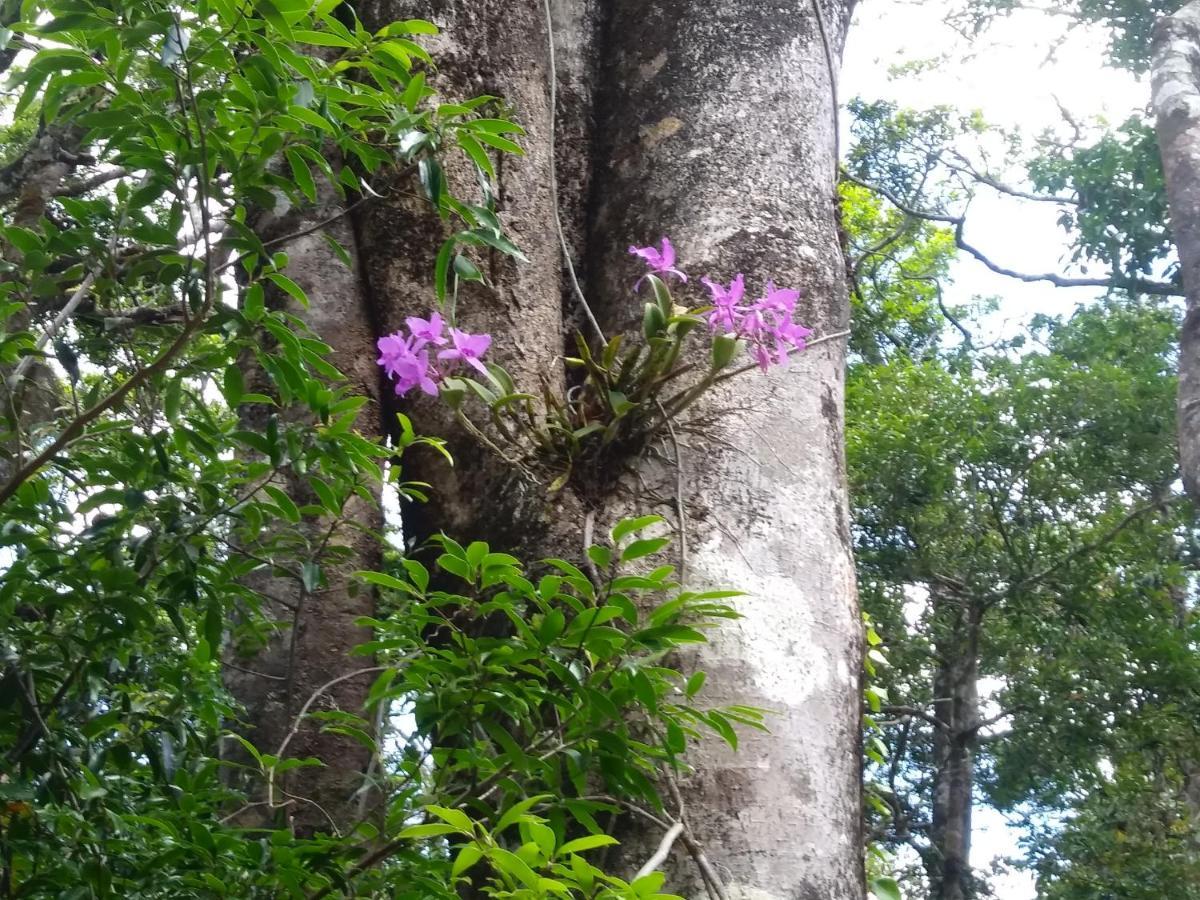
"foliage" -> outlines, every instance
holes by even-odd
[[[1064,205],[1058,223],[1072,236],[1076,247],[1072,258],[1096,260],[1131,277],[1150,273],[1173,256],[1173,245],[1167,224],[1168,214],[1160,157],[1152,125],[1139,117],[1133,117],[1117,128],[1103,132],[1093,143],[1066,146],[1048,140],[1043,142],[1043,152],[1028,162],[1030,179],[1036,189],[1051,194],[1065,194],[1077,197],[1077,203]]]
[[[856,542],[863,603],[889,635],[891,666],[880,674],[898,718],[888,730],[889,765],[873,767],[890,809],[878,825],[893,843],[910,843],[929,853],[929,815],[936,772],[931,721],[909,712],[935,708],[934,672],[961,653],[978,652],[979,675],[999,685],[988,701],[993,728],[975,740],[985,795],[996,805],[1039,816],[1069,809],[1103,787],[1099,759],[1133,759],[1145,742],[1170,739],[1194,747],[1192,698],[1200,671],[1189,645],[1193,616],[1181,611],[1177,597],[1185,588],[1194,512],[1175,496],[1176,463],[1172,446],[1175,314],[1168,306],[1115,300],[1079,311],[1067,321],[1040,318],[1031,333],[1036,349],[1016,357],[1009,349],[855,368],[850,379],[848,451],[855,502]],[[976,651],[966,650],[963,620],[975,615],[982,624]]]
[[[879,724],[878,717],[887,698],[887,690],[877,683],[880,668],[888,664],[883,646],[883,639],[874,625],[869,613],[863,612],[863,619],[867,650],[864,657],[865,743],[864,753],[867,763],[882,766],[886,764],[887,746],[883,738],[883,727]],[[866,849],[866,865],[868,885],[874,900],[903,900],[898,884],[892,876],[893,860],[883,844],[869,838]],[[880,784],[869,777],[864,784],[864,795],[868,811],[886,820],[890,815],[890,810],[882,793]]]
[[[857,178],[869,180],[886,188],[898,197],[941,203],[936,181],[931,182],[931,178],[944,178],[946,173],[943,167],[952,149],[966,138],[978,140],[983,135],[997,132],[988,126],[979,112],[963,114],[945,106],[922,110],[903,109],[893,103],[882,101],[868,102],[860,98],[852,98],[846,105],[850,115],[853,144],[848,153],[846,169]],[[952,192],[945,200],[956,199]]]
[[[1068,16],[1080,23],[1100,25],[1108,30],[1109,42],[1107,57],[1114,63],[1137,73],[1147,72],[1150,62],[1150,41],[1154,22],[1160,17],[1171,13],[1183,6],[1186,0],[1072,0],[1066,3],[1056,3],[1048,9],[1059,15]],[[1018,0],[971,0],[953,17],[967,24],[977,33],[981,33],[997,18],[1027,7]]]
[[[963,115],[943,106],[925,110],[904,109],[887,102],[867,102],[857,98],[849,103],[855,142],[845,166],[848,178],[906,207],[893,215],[906,215],[910,225],[944,223],[947,244],[960,246],[998,271],[1015,274],[993,264],[986,249],[964,243],[971,202],[980,193],[989,191],[1021,200],[1051,202],[1059,209],[1058,220],[1073,248],[1069,258],[1084,276],[1093,275],[1093,266],[1101,269],[1095,285],[1138,292],[1154,282],[1156,293],[1178,293],[1173,241],[1168,226],[1162,170],[1153,129],[1139,110],[1116,129],[1102,121],[1085,125],[1068,118],[1074,136],[1066,140],[1053,128],[1029,142],[1018,129],[1003,129],[986,124],[979,113]],[[886,273],[893,284],[902,284],[906,274]],[[1056,280],[1033,274],[1032,280]]]
[[[919,357],[936,350],[942,338],[947,316],[964,316],[965,310],[944,308],[942,285],[956,252],[951,231],[913,218],[890,206],[868,189],[843,180],[839,185],[842,225],[847,235],[851,292],[852,332],[849,339],[850,352],[857,358],[877,365],[898,354]]]
[[[310,698],[298,717],[374,747],[384,762],[369,790],[378,800],[355,828],[302,837],[289,828],[285,775],[322,762],[247,743],[221,677],[229,646],[254,646],[280,630],[257,586],[273,580],[304,596],[321,592],[353,561],[361,504],[378,504],[385,481],[418,501],[425,486],[403,482],[402,453],[413,445],[443,446],[404,418],[392,447],[357,432],[364,405],[302,318],[309,299],[288,273],[287,247],[301,232],[264,239],[255,229],[260,216],[370,202],[372,177],[415,168],[431,203],[458,228],[451,245],[517,251],[500,230],[486,177],[481,206],[452,197],[438,155],[460,151],[486,176],[492,151],[521,152],[508,136],[522,133],[493,97],[441,105],[425,80],[432,59],[416,39],[437,29],[416,19],[369,33],[344,4],[206,2],[185,7],[144,0],[115,7],[78,0],[4,5],[3,40],[25,51],[9,73],[19,92],[7,174],[29,166],[39,191],[0,189],[6,224],[0,231],[0,374],[5,380],[0,488],[0,658],[0,746],[0,895],[28,897],[453,897],[466,880],[495,896],[660,897],[661,874],[624,884],[584,856],[609,844],[597,812],[657,803],[657,783],[680,769],[687,742],[705,727],[736,746],[736,725],[762,726],[758,709],[697,707],[703,673],[686,679],[663,659],[732,614],[721,593],[692,594],[673,582],[669,565],[638,572],[636,561],[666,548],[667,538],[642,536],[658,519],[627,520],[588,554],[597,582],[566,560],[545,560],[526,570],[514,557],[443,537],[434,573],[411,557],[395,572],[362,572],[360,590],[380,590],[391,602],[362,651],[379,663],[369,711],[330,713]],[[479,274],[467,257],[440,255],[433,294]],[[252,788],[267,785],[268,825],[251,829],[238,824]],[[379,744],[371,714],[392,709],[414,727]],[[234,762],[227,749],[240,742],[253,764]]]
[[[1039,894],[1047,900],[1095,900],[1102,897],[1119,897],[1123,900],[1145,900],[1165,896],[1193,900],[1200,895],[1200,856],[1196,853],[1194,830],[1195,803],[1187,798],[1194,787],[1190,760],[1181,771],[1179,760],[1150,749],[1146,756],[1119,763],[1109,780],[1082,799],[1066,826],[1034,851],[1037,862]]]
[[[1174,428],[1175,310],[1139,298],[1138,293],[1180,294],[1154,130],[1139,108],[1117,126],[1063,109],[1063,124],[1031,140],[985,126],[980,116],[941,107],[922,111],[857,100],[847,174],[889,197],[899,249],[910,252],[903,210],[958,231],[956,244],[989,267],[1027,280],[1069,283],[1075,273],[1012,272],[991,262],[989,247],[968,246],[972,198],[982,193],[1056,204],[1081,279],[1113,295],[1063,322],[1037,317],[1026,335],[983,350],[936,333],[896,328],[881,351],[867,344],[849,377],[848,434],[861,597],[888,639],[892,666],[883,672],[892,718],[883,720],[890,758],[868,765],[888,808],[873,812],[872,832],[916,852],[925,871],[905,882],[937,897],[941,862],[932,812],[947,789],[938,735],[953,734],[967,745],[976,780],[968,799],[1015,813],[1027,828],[1026,864],[1038,872],[1040,898],[1173,896],[1195,881],[1195,688],[1195,516],[1176,483]],[[1145,72],[1153,23],[1183,4],[1080,0],[1052,6],[970,0],[948,18],[980,35],[995,18],[1016,12],[1032,23],[1039,10],[1069,24],[1100,24],[1111,40],[1105,63]],[[979,728],[938,723],[959,704],[974,705]],[[883,270],[882,288],[903,291],[904,265]],[[855,315],[887,326],[871,302],[858,302]],[[945,699],[955,677],[971,687]],[[872,246],[848,227],[852,247]],[[970,323],[958,310],[949,310],[951,324]],[[870,218],[855,225],[871,234]]]

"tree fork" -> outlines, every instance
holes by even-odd
[[[629,292],[635,273],[626,246],[671,234],[696,274],[743,270],[807,289],[805,315],[820,334],[843,331],[848,311],[834,213],[835,142],[830,61],[839,57],[850,9],[840,2],[825,7],[828,44],[811,6],[785,19],[746,0],[713,4],[675,0],[654,5],[554,0],[550,7],[560,72],[550,73],[545,0],[417,3],[378,1],[358,10],[370,29],[417,13],[443,28],[429,46],[441,63],[433,85],[450,101],[489,92],[505,97],[528,132],[523,159],[505,158],[497,183],[498,213],[531,262],[519,265],[496,255],[482,261],[492,289],[466,285],[456,304],[462,328],[492,333],[494,356],[521,384],[536,385],[541,375],[561,390],[564,322],[583,320],[563,279],[550,169],[550,115],[558,113],[557,163],[566,243],[578,256],[586,294],[607,334],[623,331],[643,302]],[[788,372],[727,382],[692,415],[726,422],[699,453],[684,453],[690,578],[698,585],[748,587],[741,622],[720,631],[694,662],[709,671],[715,701],[772,708],[771,735],[744,734],[739,754],[706,743],[695,756],[697,771],[685,786],[694,840],[725,878],[729,897],[862,898],[859,748],[861,634],[849,548],[842,441],[843,344],[829,340],[801,356]],[[405,531],[413,541],[438,531],[536,555],[580,556],[585,513],[570,488],[550,498],[469,439],[442,406],[421,399],[410,406],[419,430],[447,435],[458,464],[406,458],[405,475],[433,484],[431,503],[405,512]],[[381,331],[395,330],[408,315],[426,315],[433,302],[429,273],[445,229],[406,182],[380,188],[390,198],[355,215],[356,240]],[[598,503],[598,529],[631,511],[649,512],[635,485],[615,485]],[[705,881],[677,845],[666,865],[673,890],[700,897]],[[663,835],[629,830],[623,847],[630,874],[652,854]],[[672,495],[677,480],[672,472],[648,472]],[[550,78],[556,77],[558,110],[549,109]],[[450,169],[451,184],[467,185],[468,172]]]

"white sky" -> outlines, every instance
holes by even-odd
[[[942,21],[948,4],[908,2],[904,0],[868,0],[859,4],[849,36],[839,88],[843,101],[858,96],[868,100],[885,99],[917,110],[947,103],[965,112],[979,109],[990,124],[1019,128],[1029,137],[1063,124],[1055,97],[1080,120],[1098,116],[1118,124],[1148,101],[1148,87],[1128,73],[1103,66],[1104,36],[1100,31],[1078,28],[1065,35],[1065,19],[1023,10],[998,23],[971,44]],[[1057,207],[1002,197],[984,189],[971,207],[966,238],[1001,265],[1028,272],[1067,271],[1065,236],[1055,223]],[[1026,284],[996,275],[968,257],[956,263],[946,301],[954,305],[977,295],[1001,297],[1000,311],[987,323],[989,330],[1011,334],[1035,313],[1065,313],[1098,295],[1096,289],[1064,289],[1045,284]],[[972,864],[982,870],[994,859],[1019,855],[1016,831],[994,810],[976,807]],[[997,896],[1003,900],[1034,900],[1036,893],[1031,876],[1013,873],[992,880]],[[889,77],[889,70],[900,63],[941,57],[942,65],[925,74]]]

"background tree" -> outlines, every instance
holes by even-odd
[[[850,457],[856,492],[860,571],[867,605],[891,639],[893,693],[904,703],[884,710],[904,720],[895,733],[889,783],[893,791],[892,834],[919,849],[934,897],[974,896],[967,860],[976,790],[1004,809],[1031,802],[1038,811],[1070,807],[1072,795],[1101,786],[1098,761],[1119,752],[1121,731],[1152,732],[1177,715],[1182,728],[1191,678],[1165,678],[1157,669],[1170,659],[1189,660],[1186,634],[1173,626],[1178,611],[1170,592],[1187,588],[1180,553],[1185,555],[1192,511],[1170,492],[1177,471],[1170,441],[1174,317],[1162,309],[1113,304],[1079,312],[1067,322],[1044,321],[1033,335],[1043,347],[1012,361],[1009,351],[854,370]],[[981,703],[978,685],[987,677],[1000,685]]]
[[[951,110],[909,111],[882,104],[858,103],[857,144],[849,153],[849,178],[875,187],[891,208],[915,221],[944,225],[959,253],[1016,280],[1113,289],[1102,314],[1076,315],[1074,339],[1058,344],[1066,369],[1054,368],[1031,395],[1093,423],[1101,418],[1080,409],[1083,378],[1092,378],[1107,402],[1159,410],[1152,419],[1114,419],[1105,453],[1064,451],[1027,417],[993,408],[994,398],[1018,387],[997,388],[994,350],[978,353],[970,333],[947,327],[949,345],[934,364],[924,344],[892,367],[902,389],[863,396],[853,417],[873,434],[880,403],[900,409],[954,386],[930,421],[968,411],[980,424],[969,431],[948,427],[940,479],[918,489],[916,505],[941,512],[921,522],[925,542],[869,543],[859,559],[865,606],[874,613],[898,663],[892,697],[926,699],[894,712],[893,759],[880,775],[900,786],[890,833],[919,847],[932,895],[945,895],[946,834],[935,822],[947,787],[972,780],[946,778],[935,733],[951,734],[955,708],[935,720],[928,715],[952,693],[934,688],[945,640],[959,634],[962,611],[946,601],[944,588],[914,598],[913,562],[928,561],[929,530],[970,541],[936,562],[973,560],[989,573],[989,594],[1005,593],[1038,569],[1009,570],[1006,560],[1047,554],[1052,577],[1035,592],[1061,599],[1011,606],[1013,619],[1000,624],[1011,598],[984,605],[977,629],[981,669],[964,680],[984,686],[990,699],[975,709],[977,720],[1010,713],[989,729],[967,728],[966,768],[981,788],[973,802],[1011,810],[1027,825],[1029,861],[1040,873],[1039,896],[1131,896],[1186,872],[1195,832],[1186,810],[1195,740],[1190,719],[1193,580],[1190,573],[1191,511],[1173,496],[1168,512],[1120,511],[1139,494],[1150,499],[1171,481],[1172,450],[1162,433],[1175,349],[1164,341],[1165,320],[1135,295],[1180,296],[1174,245],[1164,227],[1166,198],[1154,130],[1143,109],[1110,130],[1063,112],[1068,134],[1046,134],[1031,142],[1015,134],[991,134],[979,118],[958,116]],[[1125,445],[1131,458],[1106,470],[1124,492],[1130,473],[1150,458],[1159,459],[1158,489],[1149,480],[1132,493],[1093,500],[1065,517],[1067,535],[1082,523],[1120,530],[1110,542],[1046,543],[1047,525],[1029,510],[1008,516],[1007,475],[977,479],[989,502],[972,513],[958,489],[979,458],[1004,459],[989,439],[1012,424],[1016,435],[1042,435],[1021,451],[1041,461],[1042,451],[1069,461],[1071,474],[1055,473],[1073,492],[1116,460],[1110,451]],[[1005,262],[970,238],[970,200],[984,192],[999,192],[1018,202],[1055,203],[1073,248],[1068,269],[1042,273]],[[1053,12],[1114,26],[1113,61],[1141,71],[1149,65],[1148,37],[1155,10],[1082,4]],[[877,500],[905,505],[910,494],[897,485],[876,495],[855,517],[870,535],[878,530]],[[1140,351],[1097,364],[1118,329],[1128,329]],[[1161,319],[1153,339],[1128,317],[1136,311]],[[914,445],[896,472],[927,472]],[[920,414],[899,433],[936,434]],[[880,593],[868,568],[879,564],[893,584]],[[970,796],[958,805],[962,834],[969,835]],[[970,5],[980,27],[1001,8]],[[1071,332],[1060,325],[1040,341],[1053,346]],[[911,636],[902,610],[923,614]],[[1019,484],[1017,498],[1038,497],[1037,485]],[[961,839],[948,855],[955,869],[963,858]],[[874,483],[881,460],[876,456],[863,484]],[[1144,842],[1127,844],[1126,826],[1135,828]],[[1060,608],[1063,598],[1082,588],[1082,599]],[[915,381],[913,358],[925,360],[921,381]],[[1059,383],[1075,385],[1070,397],[1053,392]],[[1062,551],[1071,557],[1065,566],[1050,561]],[[1151,364],[1140,350],[1158,347]],[[1027,352],[1007,345],[1004,356]],[[1029,527],[1040,537],[1027,545]]]

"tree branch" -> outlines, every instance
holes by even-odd
[[[1116,275],[1100,278],[1066,276],[1056,273],[1025,273],[999,265],[993,261],[983,252],[966,240],[964,234],[966,216],[920,209],[901,199],[887,188],[861,180],[843,170],[842,178],[854,184],[877,193],[906,215],[953,226],[956,246],[973,257],[995,273],[1028,283],[1045,282],[1060,287],[1089,287],[1126,289],[1140,293],[1159,296],[1180,296],[1183,292],[1181,287],[1175,283],[1136,278],[1126,278]]]
[[[676,840],[684,831],[684,823],[676,821],[667,831],[655,852],[639,869],[633,877],[633,882],[657,870],[667,858]]]
[[[1128,527],[1147,513],[1166,506],[1183,498],[1166,498],[1156,497],[1151,500],[1139,505],[1131,510],[1119,523],[1095,541],[1080,545],[1055,562],[1039,571],[1031,574],[1011,585],[1002,595],[1008,595],[1042,581],[1079,558],[1102,548],[1113,541]]]
[[[995,273],[1028,283],[1046,282],[1058,287],[1092,287],[1129,289],[1140,293],[1159,296],[1180,296],[1183,292],[1181,287],[1173,283],[1141,279],[1126,279],[1115,275],[1106,278],[1070,277],[1055,273],[1024,273],[997,264],[976,247],[967,242],[963,234],[965,218],[959,218],[954,233],[956,246],[969,254]]]
[[[886,714],[919,718],[940,729],[951,732],[951,726],[934,715],[918,707],[908,706],[883,706],[880,710]]]
[[[77,196],[88,192],[109,182],[128,176],[130,172],[124,167],[115,167],[115,168],[98,173],[86,178],[76,179],[64,183],[51,192],[51,196],[57,197],[68,196]]]

